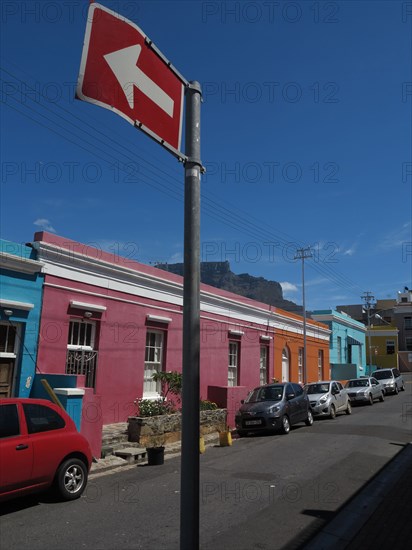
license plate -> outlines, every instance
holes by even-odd
[[[245,421],[245,425],[248,426],[255,425],[259,425],[263,422],[260,420],[247,420],[249,421]]]

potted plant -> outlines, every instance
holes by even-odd
[[[148,465],[162,465],[164,462],[164,453],[165,449],[164,445],[165,441],[165,435],[161,436],[153,436],[151,440],[150,446],[146,447],[148,463]]]

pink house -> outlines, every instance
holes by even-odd
[[[156,398],[159,389],[151,378],[156,370],[182,370],[183,281],[181,277],[93,247],[47,233],[36,233],[32,244],[44,266],[44,286],[37,366],[37,372],[50,375],[76,375],[78,388],[84,388],[81,429],[92,440],[95,451],[100,448],[101,425],[124,421],[135,412],[134,400],[139,397]],[[201,285],[201,398],[215,401],[228,409],[228,422],[233,425],[233,417],[241,399],[245,397],[249,389],[271,380],[275,376],[274,345],[277,330],[285,331],[285,312],[278,313],[274,308],[206,285]],[[308,334],[323,350],[329,347],[329,330],[322,325],[308,320]],[[298,339],[300,330],[294,315],[289,329]]]

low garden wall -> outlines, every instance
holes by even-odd
[[[131,442],[136,442],[145,447],[161,446],[168,443],[173,443],[181,440],[181,413],[176,413],[172,414],[149,417],[128,417],[128,440]],[[200,411],[200,436],[215,432],[218,433],[226,431],[227,427],[227,409],[218,409],[214,410]]]

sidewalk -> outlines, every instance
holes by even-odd
[[[412,543],[412,443],[405,445],[403,449],[357,494],[350,501],[309,543],[303,546],[303,550],[343,550],[350,547],[351,550],[359,550],[367,548],[395,548],[399,550],[410,548]]]
[[[125,460],[119,457],[112,455],[110,455],[105,458],[98,459],[98,463],[93,463],[91,469],[89,476],[91,478],[99,474],[114,472],[125,468],[134,468],[138,465],[143,465],[147,464],[147,457],[134,463],[130,464]],[[169,444],[165,444],[165,460],[172,458],[181,453],[181,441]],[[205,444],[206,447],[220,444],[219,443],[219,433],[212,433],[204,436]]]

